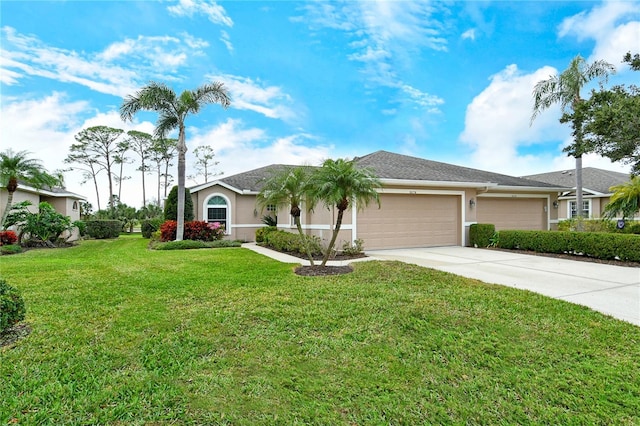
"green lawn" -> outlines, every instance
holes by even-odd
[[[640,328],[581,307],[519,290],[489,285],[441,272],[395,262],[365,262],[356,264],[354,274],[329,277],[301,277],[293,274],[293,265],[279,263],[242,248],[171,251],[147,251],[147,241],[137,236],[110,241],[88,241],[67,250],[32,250],[22,254],[0,257],[0,275],[23,292],[31,335],[0,351],[0,424],[130,425],[391,424],[634,424],[640,424]]]

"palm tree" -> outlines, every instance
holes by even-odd
[[[342,159],[335,160],[329,159],[323,162],[322,167],[315,171],[312,178],[309,193],[312,207],[320,200],[328,207],[335,206],[338,212],[332,237],[324,255],[321,266],[325,266],[335,244],[342,223],[344,212],[350,207],[355,207],[360,210],[367,206],[373,200],[380,206],[379,197],[377,189],[382,185],[371,170],[356,167],[355,162]]]
[[[613,194],[609,202],[605,208],[604,216],[608,218],[615,218],[620,211],[623,215],[623,219],[634,217],[640,209],[640,176],[633,176],[630,181],[610,188]]]
[[[257,197],[258,205],[262,208],[269,205],[273,205],[277,208],[290,207],[290,213],[293,219],[310,261],[311,266],[314,266],[313,256],[309,246],[307,237],[303,232],[300,220],[301,212],[300,206],[307,202],[307,190],[309,186],[310,168],[305,166],[294,167],[286,166],[276,170],[265,180],[260,192]]]
[[[599,60],[589,64],[578,54],[571,62],[569,67],[559,75],[552,76],[548,79],[540,81],[536,84],[533,91],[534,103],[531,124],[541,112],[557,103],[561,105],[562,111],[566,112],[569,107],[574,112],[582,101],[580,92],[584,85],[597,77],[601,82],[607,80],[609,75],[615,73],[615,68],[605,61]],[[577,212],[581,217],[583,204],[582,185],[582,155],[592,150],[585,143],[583,136],[583,119],[580,114],[563,116],[562,122],[571,121],[573,129],[574,143],[564,150],[576,159],[576,198]]]
[[[29,152],[26,151],[14,152],[10,149],[0,153],[0,187],[5,187],[8,193],[7,202],[0,223],[0,228],[4,229],[4,224],[11,208],[14,194],[18,187],[21,182],[39,189],[45,186],[52,187],[63,184],[61,176],[55,176],[50,174],[44,169],[39,160],[28,158]]]
[[[120,108],[120,115],[123,120],[131,120],[139,110],[155,111],[160,115],[156,124],[155,133],[157,137],[164,138],[172,130],[178,129],[178,207],[176,241],[182,240],[184,229],[185,162],[186,146],[185,122],[188,115],[198,113],[204,105],[211,103],[219,103],[225,110],[230,104],[230,99],[226,89],[222,83],[207,83],[193,90],[185,90],[179,96],[170,88],[163,83],[150,82],[134,95],[130,95],[125,98]]]

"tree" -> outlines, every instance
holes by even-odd
[[[170,139],[160,138],[158,139],[154,139],[151,151],[151,160],[156,164],[157,178],[157,198],[158,206],[161,206],[161,186],[164,186],[164,197],[166,200],[167,194],[167,190],[172,180],[168,170],[173,165],[171,162],[175,156],[177,149],[177,139]],[[162,170],[164,165],[164,173]],[[162,182],[162,178],[164,178],[164,182]]]
[[[148,162],[152,155],[153,138],[150,134],[133,130],[126,133],[129,137],[128,142],[131,148],[140,158],[140,166],[136,169],[142,173],[142,206],[146,206],[146,196],[145,175],[149,170],[149,166]]]
[[[74,137],[78,143],[71,146],[71,150],[73,155],[83,164],[89,163],[99,169],[104,169],[107,174],[109,189],[109,204],[113,209],[113,197],[116,195],[113,190],[114,166],[117,162],[118,156],[122,154],[122,147],[116,142],[120,137],[124,131],[122,129],[118,129],[105,126],[95,126],[83,130]]]
[[[334,246],[342,223],[344,212],[350,207],[360,210],[367,206],[371,201],[375,201],[380,207],[379,196],[376,188],[381,188],[381,183],[370,169],[357,168],[354,162],[341,159],[335,160],[329,159],[324,161],[321,167],[313,173],[309,190],[309,196],[312,208],[318,202],[322,202],[328,207],[334,206],[338,211],[332,237],[324,255],[321,266],[325,266]]]
[[[196,157],[195,168],[197,173],[193,178],[195,179],[196,177],[201,175],[203,176],[206,184],[210,175],[211,177],[222,174],[219,172],[215,172],[211,169],[215,166],[219,164],[219,162],[213,160],[215,156],[214,150],[208,145],[203,145],[195,148],[194,153]]]
[[[174,186],[170,192],[167,198],[165,203],[164,216],[165,220],[177,220],[178,210],[178,187]],[[184,220],[188,222],[194,220],[194,213],[192,197],[188,188],[185,188],[185,197],[183,201],[184,205]]]
[[[620,213],[622,213],[623,219],[629,218],[633,218],[640,209],[640,176],[633,176],[630,181],[620,185],[615,186],[609,189],[613,192],[613,194],[610,201],[605,208],[604,216],[608,218],[615,218]]]
[[[123,176],[123,169],[125,164],[130,162],[128,157],[126,157],[126,152],[131,148],[128,140],[123,141],[119,141],[116,148],[114,156],[115,156],[115,164],[119,164],[120,166],[119,174],[115,178],[118,185],[118,199],[122,199],[121,198],[122,181],[132,178],[129,176]]]
[[[179,96],[169,87],[161,83],[151,82],[134,95],[130,95],[125,98],[120,110],[122,120],[131,120],[139,110],[146,110],[158,112],[159,116],[155,129],[156,137],[163,138],[172,130],[178,129],[178,203],[176,241],[183,240],[184,226],[184,214],[185,174],[186,138],[185,121],[189,115],[198,113],[208,103],[219,103],[225,110],[230,104],[230,99],[226,89],[223,84],[218,82],[205,84],[194,90],[185,90]]]
[[[533,93],[534,99],[534,105],[531,120],[531,124],[539,114],[553,105],[559,103],[564,113],[569,109],[575,111],[583,100],[581,97],[580,92],[584,85],[596,78],[606,82],[609,75],[615,73],[615,69],[611,64],[600,60],[589,64],[578,54],[571,62],[569,67],[559,75],[552,76],[548,79],[540,81],[535,85]],[[582,115],[574,114],[570,120],[572,126],[574,142],[563,150],[576,159],[576,196],[579,215],[582,215],[582,158],[583,154],[590,152],[594,149],[587,145],[583,137],[584,133]]]
[[[596,152],[614,161],[619,161],[632,165],[632,174],[640,175],[640,87],[632,85],[627,88],[623,85],[618,85],[608,90],[601,89],[592,91],[591,96],[587,101],[580,103],[579,107],[574,114],[580,114],[585,124],[584,128],[585,138],[594,148]],[[634,71],[640,71],[640,55],[635,54],[633,58],[629,52],[624,56],[624,62],[628,63]]]
[[[305,249],[311,265],[314,266],[313,256],[310,249],[307,236],[303,232],[300,219],[301,215],[301,206],[307,203],[307,197],[310,183],[311,169],[305,166],[293,167],[286,166],[275,171],[265,180],[257,198],[258,205],[262,208],[272,205],[277,208],[290,207],[290,214],[293,218],[300,237],[304,244]]]
[[[41,164],[39,160],[28,158],[30,153],[26,151],[15,152],[10,149],[0,153],[0,187],[5,187],[8,193],[7,201],[0,225],[0,229],[4,229],[4,224],[11,208],[14,194],[18,187],[22,183],[35,187],[37,189],[44,187],[54,187],[62,184],[60,176],[56,176],[49,174]]]
[[[84,150],[84,146],[80,144],[72,144],[69,151],[71,151],[65,159],[64,162],[68,164],[75,164],[74,170],[75,169],[82,171],[83,177],[81,184],[84,184],[91,179],[93,181],[96,194],[96,198],[98,210],[102,209],[101,208],[97,176],[103,169],[98,163],[94,154],[89,153]],[[83,167],[77,167],[77,165],[85,166]]]

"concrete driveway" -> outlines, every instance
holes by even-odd
[[[640,326],[640,268],[625,267],[531,255],[464,247],[437,247],[431,248],[381,250],[366,251],[367,255],[382,260],[396,260],[440,270],[483,281],[528,290],[566,301],[586,306],[611,316]]]

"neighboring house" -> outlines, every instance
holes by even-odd
[[[47,202],[59,213],[70,217],[72,222],[80,219],[80,202],[87,200],[83,196],[73,193],[61,188],[45,189],[36,189],[24,184],[20,184],[14,194],[12,205],[25,201],[29,201],[33,204],[27,208],[34,213],[38,212],[40,202]],[[6,206],[8,194],[6,188],[0,188],[0,218]],[[75,235],[70,239],[76,239]]]
[[[610,187],[626,183],[630,180],[630,175],[622,173],[595,168],[587,167],[582,169],[583,181],[583,204],[582,208],[583,216],[590,218],[601,218],[605,208],[612,194]],[[570,188],[570,189],[560,193],[558,199],[559,204],[558,211],[559,211],[558,218],[561,220],[576,217],[578,214],[576,198],[576,184],[575,169],[566,170],[525,176],[525,178],[547,183],[553,185]]]
[[[557,193],[569,188],[478,170],[382,151],[354,159],[358,166],[371,168],[384,185],[380,191],[380,209],[375,203],[358,212],[354,209],[345,214],[338,241],[338,247],[357,238],[364,240],[365,249],[467,245],[469,225],[476,223],[494,223],[497,229],[551,229],[557,221],[557,210],[552,207],[557,201]],[[256,197],[260,190],[263,179],[269,176],[270,171],[281,166],[271,165],[190,188],[197,220],[224,223],[229,238],[254,241],[256,229],[264,226],[261,221],[263,215],[270,213],[268,208],[263,213],[256,205]],[[312,211],[303,212],[301,219],[307,233],[317,235],[325,241],[329,240],[336,213],[335,209],[319,205]],[[279,228],[296,232],[287,208],[271,213],[277,216]]]

